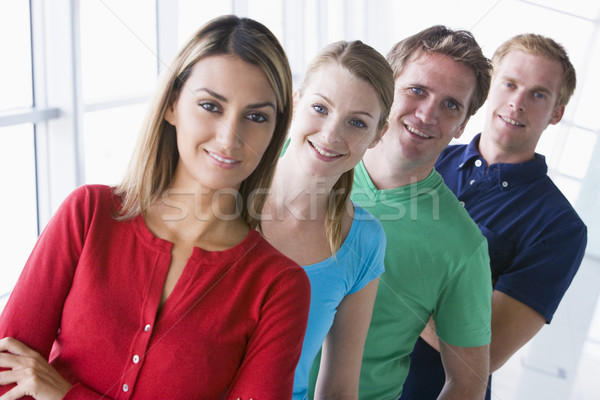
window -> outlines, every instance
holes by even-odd
[[[396,41],[430,25],[442,23],[452,28],[472,30],[487,56],[510,35],[525,32],[536,32],[553,37],[567,48],[577,71],[578,85],[561,123],[548,129],[542,136],[537,150],[546,156],[552,178],[574,205],[588,226],[588,239],[585,293],[570,291],[590,301],[578,301],[570,326],[559,325],[575,350],[566,363],[569,368],[561,388],[568,384],[569,397],[545,384],[535,385],[538,391],[549,387],[550,396],[580,400],[583,390],[596,390],[586,398],[597,398],[597,387],[583,388],[595,378],[591,375],[600,361],[599,330],[598,276],[600,253],[600,214],[597,210],[600,188],[596,174],[600,167],[600,121],[597,117],[597,94],[600,82],[600,2],[583,0],[464,0],[456,2],[402,2],[394,0],[229,0],[76,0],[56,2],[23,1],[0,1],[0,50],[4,61],[0,67],[0,164],[2,223],[0,227],[0,312],[3,307],[39,233],[66,195],[79,185],[86,183],[116,184],[120,181],[128,163],[158,75],[171,60],[177,48],[205,22],[219,15],[232,13],[257,19],[267,25],[280,40],[288,54],[295,83],[301,79],[307,63],[322,46],[338,39],[363,40],[385,55]],[[468,142],[483,126],[485,106],[470,120],[459,142]],[[507,393],[521,384],[515,379],[498,376],[495,380],[503,398],[512,399]],[[583,315],[595,306],[595,318],[591,323]],[[520,372],[508,365],[502,369],[516,376]],[[541,352],[548,353],[551,346],[545,346]],[[532,385],[523,377],[524,386]],[[536,337],[530,346],[539,344]]]
[[[3,184],[0,199],[0,209],[2,209],[2,229],[0,229],[0,253],[4,256],[0,270],[0,309],[10,293],[35,242],[38,233],[37,218],[34,126],[30,123],[12,125],[13,121],[24,118],[23,113],[33,105],[33,99],[29,2],[0,2],[0,37],[12,39],[0,41],[0,50],[6,57],[0,70],[0,115],[7,116],[0,124],[0,180]]]
[[[205,23],[217,16],[225,14],[231,14],[233,11],[232,6],[232,2],[228,1],[193,0],[179,0],[177,3],[177,15],[178,21],[177,25],[178,39],[178,46],[181,46],[197,30]]]
[[[14,126],[0,128],[0,170],[2,185],[2,194],[0,198],[0,207],[2,211],[2,229],[0,229],[0,253],[3,259],[0,271],[0,302],[9,294],[17,279],[29,253],[32,249],[38,234],[37,218],[34,131],[33,124],[23,124]]]
[[[154,87],[157,76],[156,3],[150,0],[122,1],[80,1],[81,89],[85,112],[83,116],[82,133],[79,137],[83,147],[84,179],[86,183],[119,184],[131,155],[145,111],[148,98]]]
[[[120,184],[127,166],[132,155],[133,150],[147,107],[146,102],[136,105],[126,106],[85,113],[83,125],[84,138],[85,178],[86,183],[99,183],[111,185]]]
[[[0,41],[0,52],[5,56],[0,71],[0,86],[2,90],[0,97],[0,111],[25,107],[31,107],[33,103],[31,55],[30,21],[29,12],[29,2],[25,1],[0,2],[0,38],[10,38],[10,40],[4,39]]]

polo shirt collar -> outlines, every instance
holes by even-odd
[[[499,184],[505,188],[515,185],[531,182],[547,175],[548,168],[543,155],[535,153],[533,159],[520,164],[502,163],[498,163],[488,166],[478,150],[478,146],[481,133],[478,133],[468,145],[460,159],[458,170],[469,168],[477,163],[481,163],[480,166],[489,170],[497,171]]]

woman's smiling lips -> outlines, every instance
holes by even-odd
[[[220,154],[205,150],[206,154],[208,155],[210,160],[215,164],[222,168],[230,169],[234,167],[242,161],[240,161]]]
[[[321,160],[329,162],[329,161],[333,161],[343,156],[344,155],[333,151],[329,149],[323,148],[316,145],[310,141],[308,141],[308,142],[313,150],[317,157]]]

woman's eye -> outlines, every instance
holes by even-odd
[[[265,123],[263,122],[268,122],[268,118],[263,114],[259,113],[252,113],[248,115],[248,119],[254,122]]]
[[[210,102],[201,102],[199,105],[206,110],[210,112],[217,112],[219,111],[219,107],[215,104]]]
[[[545,97],[545,95],[544,94],[539,92],[535,92],[534,95],[537,99],[544,99]]]
[[[422,88],[414,87],[409,89],[411,90],[411,92],[415,94],[419,95],[423,93],[423,89]]]
[[[351,125],[357,128],[366,128],[367,126],[367,124],[363,121],[359,119],[354,119],[350,120],[350,122]]]
[[[323,106],[319,104],[313,104],[312,106],[315,111],[321,114],[326,114],[327,112],[326,108]]]

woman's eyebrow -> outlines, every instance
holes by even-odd
[[[210,89],[202,87],[195,90],[195,92],[200,92],[202,91],[207,93],[221,101],[227,104],[228,100],[225,96],[224,96]],[[263,102],[250,104],[246,107],[249,108],[255,108],[270,107],[274,109],[276,112],[276,105],[269,101],[268,101]]]
[[[194,92],[198,92],[202,91],[207,92],[207,93],[221,101],[226,102],[228,101],[227,98],[222,95],[219,94],[210,89],[206,88],[199,88],[194,91]]]

